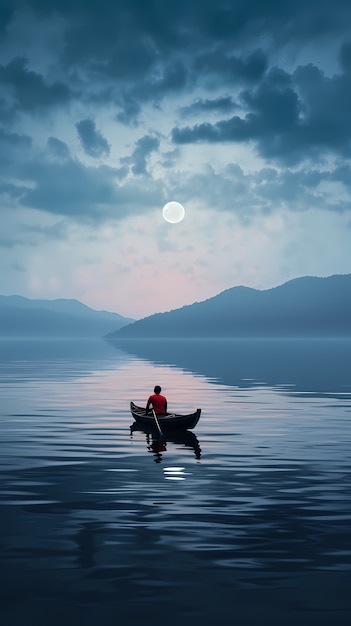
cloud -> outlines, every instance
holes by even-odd
[[[351,72],[351,42],[345,42],[341,45],[339,55],[339,59],[342,69],[345,73],[350,72]]]
[[[10,132],[0,128],[0,142],[3,144],[7,144],[7,147],[11,146],[21,148],[29,148],[32,144],[32,139],[29,135],[20,133]]]
[[[158,60],[150,71],[143,76],[142,80],[136,81],[130,81],[130,85],[126,87],[123,96],[117,96],[117,104],[122,107],[122,113],[117,113],[117,119],[123,123],[127,123],[130,125],[136,125],[141,117],[142,105],[149,102],[153,103],[158,110],[164,97],[171,97],[178,96],[182,92],[186,93],[187,89],[193,88],[196,83],[196,78],[187,65],[186,60],[177,57],[168,61],[166,59]]]
[[[16,37],[23,36],[23,32],[15,28],[17,21],[23,18],[24,10],[36,16],[36,36],[40,38],[40,25],[61,21],[60,31],[54,36],[58,38],[51,52],[49,41],[46,61],[47,73],[32,69],[40,64],[34,43],[26,48],[26,56],[16,56],[0,67],[0,79],[6,87],[12,106],[21,111],[36,111],[62,106],[74,99],[82,99],[88,102],[110,103],[117,108],[116,118],[121,124],[134,127],[142,119],[142,103],[149,101],[160,102],[165,96],[203,85],[209,88],[228,86],[236,89],[239,84],[257,84],[268,70],[270,50],[284,49],[289,41],[299,50],[302,40],[310,43],[327,34],[347,32],[347,20],[351,15],[351,9],[346,0],[335,0],[332,7],[327,0],[314,0],[308,3],[298,0],[292,5],[290,1],[252,0],[248,3],[206,0],[197,0],[161,3],[157,1],[145,4],[137,0],[120,0],[115,3],[104,0],[98,5],[93,1],[74,0],[69,3],[58,0],[48,0],[44,4],[35,0],[28,0],[25,5],[15,0],[13,9],[11,2],[3,13],[3,22],[11,25],[6,36],[8,55],[15,49]],[[10,111],[3,102],[1,107],[3,116]],[[347,58],[347,47],[343,51],[342,59]]]
[[[246,141],[254,138],[254,134],[246,120],[234,115],[231,119],[217,122],[214,124],[207,122],[200,123],[192,127],[174,128],[172,131],[172,141],[176,144],[187,144],[199,142],[215,143],[218,142]]]
[[[170,50],[191,47],[195,41],[209,44],[212,41],[224,41],[238,39],[242,37],[255,39],[259,33],[269,31],[278,39],[297,38],[310,41],[327,32],[333,32],[343,26],[347,29],[344,18],[350,14],[350,6],[347,0],[334,0],[332,6],[328,0],[311,0],[307,3],[303,0],[297,0],[292,4],[290,0],[251,0],[247,2],[229,2],[225,0],[178,0],[178,2],[153,2],[145,3],[138,0],[121,0],[111,4],[110,0],[101,0],[98,5],[94,0],[74,0],[68,3],[61,0],[48,0],[44,3],[33,0],[29,3],[38,12],[45,14],[49,12],[68,17],[70,29],[66,54],[72,59],[87,52],[91,44],[91,55],[98,56],[97,43],[100,47],[100,54],[105,54],[112,41],[120,41],[124,34],[126,42],[133,35],[134,43],[147,37],[166,55]],[[130,58],[134,54],[131,49]]]
[[[299,148],[317,148],[321,150],[330,150],[345,156],[350,156],[351,126],[350,112],[351,104],[351,73],[337,74],[329,78],[314,65],[310,64],[303,67],[298,67],[294,73],[293,77],[302,102],[302,117],[300,127]]]
[[[193,174],[179,171],[168,187],[169,195],[186,198],[189,206],[216,211],[221,215],[226,212],[237,216],[242,223],[249,224],[259,215],[267,215],[282,211],[289,213],[300,213],[315,210],[338,213],[351,212],[351,166],[338,167],[327,172],[321,171],[314,167],[306,168],[294,171],[288,169],[282,170],[272,167],[266,167],[256,171],[246,173],[237,165],[229,165],[217,170],[208,165],[204,172]]]
[[[200,54],[195,58],[194,65],[194,71],[198,74],[205,78],[207,84],[220,84],[227,83],[233,85],[238,82],[256,82],[261,79],[267,68],[268,60],[265,53],[260,49],[255,50],[245,57],[235,55],[229,50],[222,47],[217,47],[213,50],[204,52]]]
[[[162,201],[163,197],[160,183],[154,182],[137,186],[131,181],[119,186],[118,181],[120,173],[119,169],[108,166],[89,167],[72,158],[61,161],[47,161],[44,154],[42,159],[38,159],[22,164],[20,173],[22,178],[30,183],[21,197],[21,205],[56,215],[61,215],[73,220],[102,223],[109,220],[117,221],[131,215],[145,212]]]
[[[172,139],[175,144],[186,144],[200,142],[214,143],[241,142],[254,142],[261,156],[290,164],[295,164],[309,158],[319,158],[329,152],[345,156],[351,156],[351,120],[349,114],[351,106],[351,74],[341,74],[329,78],[313,64],[298,67],[291,75],[277,68],[271,69],[258,86],[249,90],[243,90],[240,95],[240,100],[247,113],[242,117],[236,116],[213,123],[203,122],[192,127],[174,128],[172,132]]]
[[[7,2],[8,3],[2,2],[0,5],[0,33],[4,35],[6,31],[8,25],[11,21],[12,20],[15,9],[13,5],[13,3]]]
[[[7,185],[9,189],[13,186],[13,181],[11,180],[6,181],[6,177],[12,174],[13,167],[13,163],[23,159],[28,158],[33,144],[32,137],[26,134],[22,133],[8,131],[0,127],[0,181],[3,180],[3,185]]]
[[[350,264],[349,233],[351,198],[351,43],[349,30],[351,7],[349,0],[279,0],[180,0],[173,2],[130,0],[44,0],[2,0],[0,8],[0,154],[1,232],[1,276],[13,288],[5,273],[14,261],[28,268],[22,279],[12,273],[14,284],[28,290],[35,274],[45,290],[54,274],[61,272],[61,294],[71,280],[72,295],[82,288],[82,275],[90,286],[94,271],[95,293],[111,300],[116,280],[124,282],[123,294],[139,311],[183,304],[186,292],[188,300],[214,295],[218,287],[251,280],[269,285],[283,277],[312,269],[337,268],[333,256],[338,255],[339,270],[347,271]],[[161,208],[167,199],[176,199],[185,204],[186,218],[174,228],[162,220]],[[334,222],[335,253],[330,249],[327,262],[324,245]],[[162,304],[149,290],[156,277],[162,279]],[[82,267],[90,254],[101,261],[94,267]],[[131,268],[127,277],[114,271],[116,266]],[[64,259],[64,270],[58,267],[57,258]],[[151,263],[143,261],[146,247]],[[291,248],[297,250],[292,264]]]
[[[123,94],[118,96],[115,101],[116,105],[121,109],[116,115],[116,119],[121,123],[127,126],[137,126],[142,111],[141,107],[139,103],[134,96],[128,93]]]
[[[230,112],[238,106],[231,96],[226,95],[214,99],[210,99],[198,98],[191,104],[183,107],[181,107],[180,111],[183,117],[188,117],[193,116],[200,115],[204,113],[208,113],[215,112],[226,113]]]
[[[179,159],[179,150],[177,147],[176,149],[169,151],[166,152],[162,154],[162,167],[167,168],[174,168],[174,167]]]
[[[0,183],[0,194],[2,202],[2,205],[0,209],[3,213],[9,206],[13,206],[13,201],[20,199],[27,191],[28,187],[24,185],[6,182],[4,183]]]
[[[85,153],[94,158],[99,158],[103,156],[108,156],[110,153],[110,146],[105,137],[96,128],[95,121],[89,118],[80,121],[76,123],[76,127],[79,137],[81,143]]]
[[[48,137],[47,145],[48,149],[52,156],[56,157],[56,158],[65,160],[70,157],[70,152],[69,148],[66,143],[53,136]]]
[[[34,224],[30,225],[26,224],[22,226],[22,231],[27,234],[33,234],[42,236],[46,240],[53,240],[58,241],[67,239],[69,234],[68,221],[61,220],[50,225]]]
[[[68,103],[72,96],[70,89],[66,84],[56,81],[52,82],[46,81],[42,75],[32,70],[28,69],[28,60],[23,57],[16,57],[6,65],[0,65],[0,84],[5,91],[7,100],[9,101],[8,107],[14,111],[37,112],[53,107],[57,107],[62,105]]]
[[[152,75],[142,82],[131,91],[143,100],[153,100],[156,102],[160,101],[166,94],[178,93],[185,89],[193,80],[185,63],[185,61],[179,58],[175,58],[166,63],[159,64],[156,68],[156,76]]]
[[[17,237],[2,237],[1,235],[0,240],[0,248],[6,248],[10,249],[15,247],[18,245],[22,245],[25,241]]]
[[[32,163],[25,168],[23,173],[35,183],[35,189],[28,189],[22,200],[22,204],[34,208],[56,214],[74,217],[98,218],[104,207],[113,205],[117,199],[114,187],[114,169],[104,166],[97,168],[88,168],[76,161],[71,160],[58,164],[53,164],[41,162]]]
[[[202,85],[211,87],[227,84],[231,87],[235,82],[251,83],[257,81],[266,70],[266,59],[262,51],[256,51],[245,58],[228,56],[226,51],[215,51],[210,53],[206,51],[203,55],[195,53],[190,56],[185,53],[169,59],[158,59],[141,80],[135,83],[131,81],[125,88],[123,96],[117,96],[116,101],[123,110],[115,117],[124,124],[133,125],[137,124],[141,117],[143,103],[152,102],[158,107],[165,97],[169,97],[193,91],[198,86]],[[221,96],[213,100],[212,110],[225,111],[235,107],[234,101],[230,101],[231,96]],[[202,103],[202,110],[207,111],[211,110],[212,99],[199,99],[199,112]],[[193,112],[184,107],[181,111],[185,114]],[[195,105],[193,113],[197,109]]]
[[[279,139],[298,125],[299,116],[299,102],[297,93],[293,90],[290,77],[284,72],[277,70],[272,70],[256,89],[241,91],[241,100],[249,111],[244,117],[234,116],[229,119],[219,121],[213,124],[205,122],[192,127],[174,128],[172,132],[173,143],[183,144],[201,141],[212,143],[217,142],[232,142],[255,141],[259,142],[259,148],[263,151],[269,150],[265,145],[275,141],[276,149],[279,153]]]
[[[126,157],[122,159],[123,164],[131,165],[131,169],[134,175],[140,176],[142,175],[149,176],[149,173],[147,169],[148,161],[152,153],[158,150],[160,143],[159,139],[155,136],[149,135],[145,135],[137,140],[134,151],[130,157]]]

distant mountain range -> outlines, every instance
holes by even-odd
[[[16,296],[0,296],[0,337],[69,337],[80,338],[101,337],[134,321],[133,319],[124,317],[118,314],[105,311],[97,311],[74,299],[40,300],[34,300],[15,295]]]
[[[111,339],[136,338],[239,337],[339,337],[351,335],[351,274],[330,276],[326,278],[308,277],[297,278],[272,289],[258,290],[242,286],[229,289],[212,298],[165,313],[155,314],[125,326],[107,336]]]

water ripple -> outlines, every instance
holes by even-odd
[[[92,608],[84,614],[84,625],[96,624],[97,610],[118,606],[123,615],[132,615],[135,624],[160,597],[176,621],[214,623],[218,601],[224,617],[232,615],[233,594],[249,620],[251,602],[261,614],[274,619],[273,605],[281,622],[293,605],[303,607],[292,614],[307,625],[321,623],[321,614],[332,615],[338,625],[349,623],[351,615],[346,581],[351,572],[351,451],[350,395],[346,392],[295,390],[294,384],[269,385],[250,376],[242,380],[246,390],[185,369],[116,352],[116,357],[83,360],[70,355],[57,359],[0,361],[1,424],[1,554],[7,623],[41,626],[41,606],[60,606],[60,624],[67,622],[71,606]],[[203,414],[194,434],[158,437],[153,434],[131,430],[130,399],[143,404],[150,389],[159,380],[175,411],[202,407]],[[316,588],[329,589],[319,597],[317,611]],[[13,598],[22,597],[22,613]],[[244,598],[248,590],[254,594],[249,603]],[[113,623],[107,611],[105,624]],[[314,610],[317,622],[309,621]],[[33,622],[23,620],[29,614]]]

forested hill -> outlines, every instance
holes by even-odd
[[[346,275],[336,275],[324,278],[310,277],[303,277],[292,280],[272,289],[258,290],[242,286],[231,288],[210,299],[167,312],[155,314],[126,326],[109,335],[109,338],[196,337],[304,337],[351,336],[351,274]]]

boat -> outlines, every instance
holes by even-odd
[[[157,415],[157,420],[161,429],[193,429],[199,421],[201,413],[201,409],[197,409],[194,413],[183,415],[172,413],[168,413],[165,415]],[[134,419],[138,424],[145,426],[154,427],[156,423],[153,412],[152,411],[146,415],[146,409],[138,406],[131,402],[130,407],[131,412]]]

